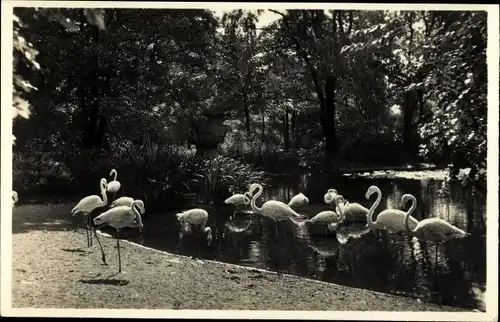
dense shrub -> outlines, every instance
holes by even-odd
[[[77,150],[58,154],[39,152],[15,152],[13,162],[13,186],[21,197],[21,202],[32,200],[36,202],[50,201],[55,202],[69,201],[75,202],[87,195],[96,194],[100,195],[99,180],[103,177],[109,181],[113,179],[109,174],[112,168],[118,171],[117,180],[121,182],[121,188],[115,197],[126,196],[142,199],[148,206],[148,210],[159,211],[182,206],[192,201],[189,194],[195,194],[197,201],[207,203],[213,202],[219,203],[233,193],[245,191],[251,182],[263,182],[265,174],[251,166],[229,157],[200,155],[194,146],[171,144],[160,145],[147,139],[141,145],[132,145],[124,142],[122,146],[111,153],[106,154],[93,151]],[[108,194],[108,198],[113,198],[112,194]]]

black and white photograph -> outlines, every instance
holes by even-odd
[[[348,3],[202,3],[71,1],[2,1],[1,316],[216,318],[268,318],[466,321],[494,321],[498,315],[498,191],[499,5],[376,4]]]

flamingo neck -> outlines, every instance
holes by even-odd
[[[380,203],[381,199],[381,192],[379,188],[376,188],[377,198],[370,208],[367,214],[367,222],[370,227],[376,227],[377,223],[377,221],[373,221],[373,215],[376,209]]]
[[[106,188],[105,184],[102,184],[101,187],[101,191],[103,202],[103,206],[106,206],[108,202],[108,200],[106,192]]]
[[[251,202],[250,204],[253,211],[257,213],[261,213],[262,211],[262,207],[257,207],[255,203],[257,198],[262,194],[263,190],[262,186],[259,184],[257,184],[257,186],[258,192],[252,197]]]
[[[110,174],[112,177],[114,174],[113,181],[116,181],[117,177],[117,171],[114,169],[113,169]]]
[[[415,236],[415,231],[410,228],[409,223],[410,216],[413,212],[416,207],[416,199],[414,196],[410,195],[408,195],[408,196],[411,201],[411,206],[407,212],[406,211],[405,222],[405,227],[407,231],[411,236]]]

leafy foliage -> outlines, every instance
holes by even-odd
[[[244,189],[249,180],[260,181],[264,175],[246,162],[273,171],[333,169],[332,162],[338,165],[353,162],[388,164],[425,161],[473,168],[471,177],[484,178],[486,166],[486,15],[480,12],[300,10],[272,11],[277,19],[266,26],[259,26],[259,18],[265,11],[233,10],[218,17],[211,11],[199,9],[170,10],[31,8],[16,8],[14,27],[14,86],[15,186],[27,180],[26,189],[33,191],[39,186],[48,191],[59,172],[65,192],[95,190],[99,178],[115,167],[123,176],[124,192],[163,202],[164,198],[181,202],[184,194],[196,192],[205,200],[218,201],[229,193]]]

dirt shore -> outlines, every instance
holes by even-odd
[[[13,211],[12,308],[127,308],[142,309],[289,310],[347,310],[364,311],[368,310],[395,311],[466,311],[462,309],[420,302],[414,299],[389,295],[286,275],[278,276],[274,273],[208,261],[202,261],[150,249],[124,241],[120,242],[123,272],[119,274],[115,240],[102,235],[101,241],[106,253],[108,267],[101,264],[99,247],[94,238],[94,246],[87,249],[84,229],[74,230],[78,221],[81,227],[81,217],[74,218],[69,215],[70,206],[64,205],[38,206],[17,206]]]

